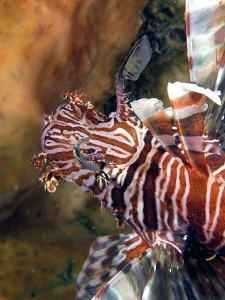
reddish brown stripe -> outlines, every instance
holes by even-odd
[[[155,182],[160,170],[158,166],[158,163],[161,156],[165,151],[163,148],[160,148],[154,156],[153,156],[150,169],[148,170],[146,178],[145,183],[143,186],[143,190],[144,194],[143,198],[144,202],[144,223],[146,227],[150,230],[156,230],[158,226],[157,221],[157,216],[155,200]]]
[[[203,113],[197,113],[186,118],[180,119],[179,118],[179,123],[182,130],[182,135],[185,136],[202,136],[202,135],[204,128],[204,117]],[[191,127],[190,125],[191,123]]]
[[[202,94],[194,92],[190,92],[186,94],[185,94],[178,98],[174,99],[173,98],[171,103],[174,110],[179,109],[184,109],[194,104],[195,105],[202,106],[206,101],[206,96]]]
[[[189,38],[191,30],[190,25],[191,27],[190,18],[190,14],[188,10],[185,14],[186,28],[186,34],[187,38]]]
[[[153,135],[156,135],[161,134],[159,135],[167,134],[172,136],[174,133],[174,132],[172,128],[171,118],[163,111],[160,111],[153,114],[149,117],[146,119],[145,124],[150,130]]]
[[[225,158],[223,156],[216,154],[211,154],[206,157],[207,164],[208,164],[212,172],[216,171],[218,169],[225,164]],[[225,171],[223,171],[223,175],[225,172]],[[219,172],[220,176],[222,175]]]
[[[203,241],[204,239],[203,225],[205,224],[205,206],[206,196],[208,177],[205,175],[196,173],[196,171],[191,168],[189,170],[190,187],[190,191],[187,200],[187,207],[188,217],[190,224],[190,229],[193,230],[198,239]]]
[[[193,63],[194,65],[193,61],[193,58],[190,56],[188,56],[188,66],[189,70],[192,70],[193,68]]]

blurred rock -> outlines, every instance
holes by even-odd
[[[62,183],[57,189],[57,193],[51,194],[46,193],[47,197],[47,201],[34,201],[34,196],[29,197],[20,204],[13,216],[1,223],[0,230],[0,300],[8,300],[49,299],[61,300],[65,298],[69,300],[74,300],[76,293],[75,286],[76,278],[81,269],[89,251],[90,245],[99,235],[103,235],[123,233],[129,231],[130,233],[130,228],[120,229],[116,229],[116,222],[115,217],[107,210],[103,215],[99,211],[99,201],[93,198],[88,201],[73,202],[71,198],[82,197],[72,189],[73,185],[71,184]]]

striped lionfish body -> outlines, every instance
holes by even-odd
[[[99,238],[92,246],[89,255],[77,280],[77,299],[156,299],[225,299],[225,264],[221,256],[225,256],[225,180],[224,131],[223,118],[225,109],[224,80],[225,1],[212,0],[202,8],[202,0],[188,0],[186,6],[186,16],[189,65],[192,83],[168,83],[168,91],[171,107],[164,109],[161,101],[155,98],[138,100],[131,102],[132,109],[128,108],[123,90],[124,79],[136,80],[150,59],[151,51],[147,36],[142,37],[133,48],[120,69],[117,80],[117,110],[108,117],[94,110],[90,103],[83,103],[81,94],[64,92],[64,98],[69,98],[70,102],[56,107],[50,116],[45,116],[41,139],[42,153],[29,160],[40,169],[47,160],[51,163],[49,171],[40,178],[48,191],[54,192],[60,180],[75,182],[85,191],[89,191],[101,201],[102,209],[109,208],[116,217],[120,227],[125,222],[135,231],[131,234],[123,234]]]

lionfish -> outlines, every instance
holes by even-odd
[[[57,106],[51,114],[44,117],[41,138],[42,153],[29,160],[37,167],[42,167],[48,160],[51,164],[48,171],[40,178],[48,192],[54,192],[59,182],[63,180],[76,183],[85,191],[89,191],[101,201],[101,209],[109,208],[118,220],[118,226],[122,226],[125,222],[133,229],[133,233],[100,237],[91,247],[89,255],[77,280],[77,299],[132,299],[225,299],[225,263],[222,258],[225,254],[225,165],[224,146],[225,126],[223,122],[225,107],[224,80],[225,72],[224,64],[225,60],[225,1],[211,0],[203,4],[201,0],[189,0],[186,4],[186,20],[189,66],[192,83],[168,83],[168,91],[171,107],[164,109],[161,101],[155,98],[133,101],[130,108],[127,102],[128,94],[124,94],[124,79],[136,80],[150,59],[152,53],[147,36],[143,36],[135,45],[124,62],[118,74],[116,90],[117,104],[116,112],[106,116],[95,110],[90,102],[83,104],[82,94],[68,91],[63,92],[64,99],[69,98],[71,102]]]

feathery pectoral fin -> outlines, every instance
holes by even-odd
[[[156,238],[156,242],[152,244],[152,247],[148,247],[139,258],[135,258],[110,280],[95,296],[92,300],[112,299],[123,300],[125,299],[134,300],[140,299],[145,300],[173,300],[171,299],[187,300],[186,293],[190,293],[197,295],[188,278],[182,275],[183,269],[183,256],[184,240],[180,237],[176,236],[177,244],[173,244],[174,239],[169,240],[166,233],[161,235],[162,238]],[[168,237],[172,237],[171,232]],[[195,300],[200,298],[194,297]]]
[[[175,241],[162,240],[160,239],[153,244],[152,247],[146,250],[139,259],[135,258],[119,272],[94,296],[92,300],[113,299],[122,300],[126,299],[133,300],[197,300],[224,299],[224,278],[225,262],[219,257],[213,257],[211,261],[206,254],[209,254],[205,248],[194,241],[188,241],[184,249],[185,242],[182,238],[174,235]]]
[[[190,240],[171,232],[161,232],[156,238],[151,246],[141,239],[136,233],[116,235],[99,238],[92,246],[89,255],[77,280],[77,300],[94,300],[113,299],[122,300],[126,299],[133,300],[178,300],[223,299],[225,283],[225,262],[221,259],[210,254],[205,247],[194,240]],[[214,259],[210,260],[211,255]]]
[[[183,282],[183,278],[182,273],[183,269],[182,262],[177,261],[177,256],[173,253],[171,256],[171,250],[177,250],[169,248],[164,244],[156,246],[155,248],[149,248],[141,259],[135,259],[131,262],[121,271],[105,286],[100,290],[92,300],[113,299],[122,300],[126,299],[133,300],[140,300],[138,299],[147,300],[188,300],[185,289],[196,297],[192,297],[193,300],[200,300],[190,283],[188,277],[184,279],[188,282]]]

